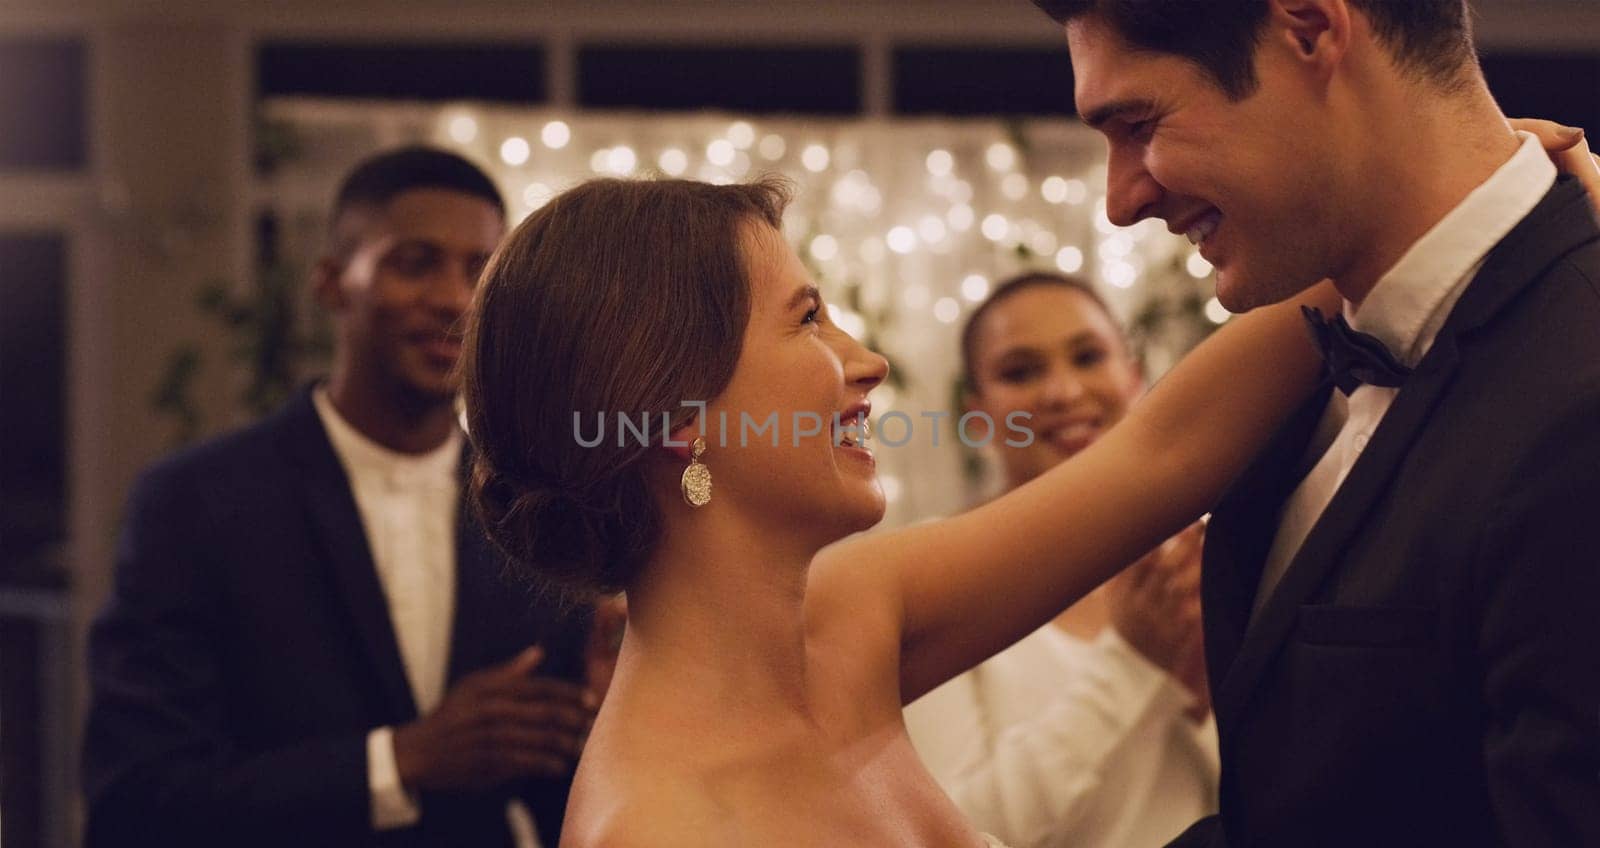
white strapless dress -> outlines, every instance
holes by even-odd
[[[988,834],[980,834],[983,838],[985,840],[986,848],[1009,848],[1005,844],[1001,842],[996,838]]]

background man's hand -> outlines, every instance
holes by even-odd
[[[420,720],[394,730],[395,761],[402,783],[408,791],[483,789],[520,777],[557,777],[571,772],[594,714],[595,698],[582,687],[566,681],[534,675],[544,651],[535,645],[503,664],[465,676],[447,693],[436,710]]]

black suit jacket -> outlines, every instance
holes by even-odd
[[[1489,256],[1254,622],[1250,612],[1282,505],[1305,470],[1300,460],[1329,395],[1326,389],[1284,430],[1213,512],[1205,552],[1203,594],[1209,673],[1222,744],[1222,813],[1191,828],[1176,844],[1187,846],[1600,846],[1600,326],[1600,232],[1583,191],[1565,177]]]
[[[422,820],[413,828],[374,834],[370,826],[365,740],[369,730],[417,718],[385,601],[349,484],[307,392],[263,423],[161,462],[142,474],[132,493],[118,549],[113,595],[91,631],[89,668],[92,692],[83,763],[88,808],[87,845],[496,846],[510,844],[504,806],[514,792],[529,802],[546,845],[555,845],[570,781],[532,781],[487,792],[422,796]],[[458,577],[448,680],[507,659],[534,641],[545,641],[551,672],[576,676],[580,622],[562,618],[504,580],[501,563],[464,509],[457,531]]]

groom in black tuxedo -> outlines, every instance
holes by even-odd
[[[1330,364],[1330,380],[1217,506],[1208,532],[1203,589],[1208,665],[1223,754],[1221,812],[1180,837],[1181,846],[1600,845],[1600,561],[1594,528],[1600,517],[1600,229],[1582,188],[1557,174],[1534,137],[1512,133],[1489,93],[1476,61],[1465,0],[1036,0],[1066,27],[1080,113],[1109,140],[1108,216],[1121,226],[1154,216],[1190,238],[1217,270],[1218,297],[1235,312],[1281,300],[1328,276],[1347,300],[1341,316],[1307,316]]]
[[[479,272],[504,233],[504,208],[496,188],[480,170],[455,155],[417,147],[373,157],[348,176],[335,203],[330,251],[314,273],[317,297],[337,318],[337,346],[332,376],[254,427],[167,459],[144,473],[132,493],[118,552],[113,596],[91,632],[91,704],[84,742],[88,846],[516,846],[556,844],[573,768],[595,701],[583,687],[582,628],[501,579],[501,565],[460,498],[469,456],[455,410],[458,327]]]

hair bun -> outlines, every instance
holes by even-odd
[[[585,493],[562,486],[537,482],[496,470],[480,456],[474,463],[472,482],[472,501],[479,520],[491,541],[526,575],[569,600],[584,600],[596,593],[596,573],[603,575],[615,554],[607,540],[615,537],[616,516],[591,500]]]

